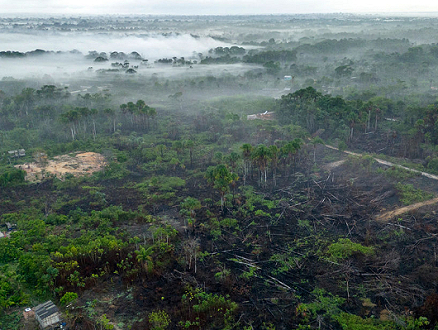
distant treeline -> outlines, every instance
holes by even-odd
[[[37,56],[48,54],[59,54],[76,53],[74,52],[65,52],[57,51],[59,52],[50,51],[46,51],[41,49],[37,49],[32,51],[27,52],[9,51],[0,51],[0,58],[19,58]]]
[[[12,51],[0,51],[0,58],[18,58],[31,57],[43,55],[60,54],[70,54],[83,55],[80,51],[74,50],[66,52],[60,51],[53,51],[38,49],[26,52]],[[100,57],[105,59],[124,60],[132,59],[137,60],[144,60],[138,52],[134,51],[128,54],[121,52],[113,51],[108,54],[105,52],[89,51],[85,58],[94,60]]]

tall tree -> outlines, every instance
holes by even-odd
[[[319,137],[314,137],[310,142],[313,146],[313,162],[316,163],[316,146],[319,144],[325,144],[325,142]]]
[[[280,153],[280,149],[275,145],[271,145],[272,146],[269,146],[270,161],[271,163],[272,171],[274,186],[276,186],[276,171],[278,166],[278,162]]]
[[[244,178],[243,176],[244,186],[246,183],[246,179],[250,169],[251,163],[251,155],[253,148],[254,147],[250,144],[246,143],[241,146],[243,158],[244,160]]]
[[[211,183],[215,189],[217,189],[220,194],[221,202],[221,209],[223,213],[224,211],[225,196],[230,190],[230,184],[238,180],[237,174],[231,172],[227,166],[223,164],[218,165],[213,167],[209,167],[206,174],[206,177],[209,183]]]
[[[190,166],[192,169],[193,165],[193,150],[195,146],[195,142],[192,140],[186,140],[184,143],[185,147],[189,149]]]
[[[258,167],[260,172],[260,183],[262,186],[266,186],[267,182],[267,172],[268,162],[270,158],[270,153],[268,147],[262,144],[256,147],[253,151],[251,155],[254,162]]]

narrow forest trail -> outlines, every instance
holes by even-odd
[[[418,209],[424,206],[431,205],[438,203],[438,197],[433,198],[433,199],[425,201],[398,208],[394,210],[386,212],[375,217],[376,221],[382,222],[386,222],[391,220],[391,219],[404,213]],[[438,180],[438,176],[425,172],[420,171],[387,161],[377,158],[372,158],[380,164],[388,166],[392,166],[400,168],[412,172],[417,173],[430,179]],[[326,169],[330,170],[344,163],[346,160],[336,161],[337,162],[330,163],[325,166]],[[362,154],[348,151],[343,152],[350,155],[358,156],[362,156]],[[327,148],[335,150],[340,150],[333,146],[329,145],[325,145]]]

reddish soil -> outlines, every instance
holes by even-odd
[[[61,179],[65,177],[66,174],[71,174],[75,176],[79,176],[88,175],[98,171],[102,170],[105,165],[105,158],[100,154],[92,152],[79,153],[79,152],[74,155],[62,155],[54,157],[53,160],[48,160],[46,164],[38,163],[28,163],[20,165],[16,165],[15,167],[23,169],[27,173],[26,178],[27,181],[34,182],[40,181],[49,175],[53,175]]]

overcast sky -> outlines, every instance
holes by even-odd
[[[18,13],[41,14],[161,14],[204,15],[263,14],[323,13],[337,13],[341,12],[348,13],[409,12],[438,12],[438,2],[434,0],[370,0],[366,1],[362,0],[274,0],[268,1],[260,0],[148,0],[38,0],[0,0],[0,16]]]

